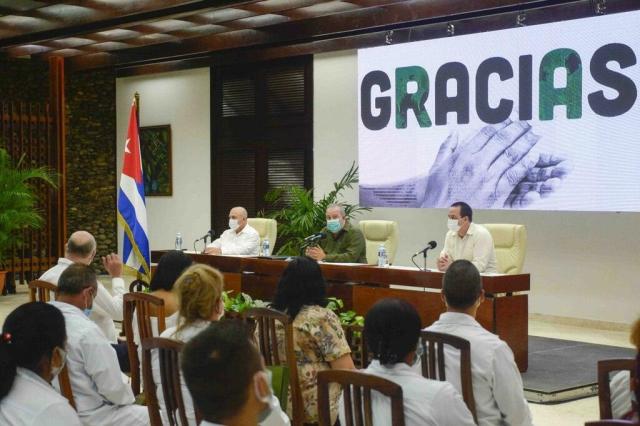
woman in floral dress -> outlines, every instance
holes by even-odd
[[[299,379],[303,401],[305,422],[313,423],[318,421],[317,387],[316,375],[318,371],[333,369],[355,369],[349,347],[338,316],[326,307],[326,283],[317,262],[307,257],[295,257],[285,269],[279,282],[272,307],[288,314],[293,320],[293,330],[294,350],[297,362]],[[329,389],[332,424],[337,417],[338,403],[341,391],[339,384],[333,383]]]

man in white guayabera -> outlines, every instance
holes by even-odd
[[[257,256],[259,253],[259,244],[260,240],[259,233],[247,223],[248,214],[246,209],[242,207],[233,207],[229,213],[229,229],[225,230],[220,237],[208,245],[205,251],[206,254],[221,255],[250,255]]]

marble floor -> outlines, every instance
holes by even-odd
[[[590,323],[586,326],[575,320],[564,320],[560,318],[531,315],[529,325],[529,335],[547,337],[626,347],[632,347],[629,341],[629,332],[628,327],[612,326],[607,323]],[[529,404],[532,413],[535,425],[540,426],[581,426],[587,421],[598,419],[599,415],[597,397],[591,397],[575,401],[553,405]],[[0,324],[4,322],[4,319],[14,307],[28,300],[27,286],[18,285],[18,294],[0,297]]]

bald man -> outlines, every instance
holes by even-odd
[[[112,278],[112,294],[98,281],[97,286],[98,290],[93,304],[93,308],[90,312],[90,318],[102,331],[111,343],[117,343],[117,334],[113,320],[123,321],[123,295],[125,291],[124,281],[122,277],[123,265],[117,254],[112,253],[102,258],[102,264]],[[43,274],[39,279],[57,285],[62,272],[75,263],[90,265],[95,257],[97,247],[95,239],[88,231],[76,231],[70,237],[65,247],[65,258],[58,258],[58,263]]]
[[[229,213],[229,229],[223,232],[220,237],[207,246],[205,253],[216,255],[245,255],[258,256],[259,252],[259,244],[260,240],[259,233],[247,223],[248,214],[245,208],[241,207],[233,207]]]

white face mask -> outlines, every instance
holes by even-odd
[[[56,378],[61,371],[63,369],[66,362],[66,351],[63,349],[59,347],[55,347],[54,350],[59,352],[59,356],[62,361],[60,365],[56,367],[52,367],[51,371],[52,377]]]
[[[229,223],[228,224],[230,229],[232,230],[236,230],[239,225],[237,219],[229,219]]]
[[[278,399],[273,397],[272,382],[272,372],[268,370],[258,372],[254,378],[254,392],[259,401],[266,404],[265,408],[259,413],[258,420],[261,423],[270,416],[272,412],[278,408]],[[270,393],[266,395],[260,395],[260,387],[257,381],[259,378],[263,378],[266,382],[270,391]],[[279,422],[269,421],[270,425],[281,423]]]
[[[458,222],[458,219],[447,219],[447,226],[449,230],[454,232],[458,232],[460,228],[460,226]]]

